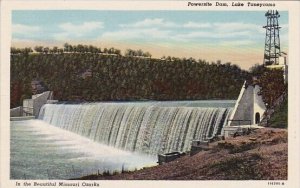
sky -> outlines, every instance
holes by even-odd
[[[112,47],[120,49],[124,52],[127,48],[147,50],[155,57],[170,56],[203,59],[211,62],[220,60],[224,63],[228,62],[239,65],[243,69],[248,69],[255,64],[262,64],[263,58],[265,34],[265,30],[263,27],[266,23],[265,11],[176,11],[172,10],[156,11],[114,11],[72,10],[15,10],[12,14],[12,46],[19,47],[33,47],[37,45],[52,46],[61,46],[65,43],[76,44],[90,44],[98,46],[102,48],[107,47]],[[281,27],[280,34],[281,45],[282,51],[288,52],[288,12],[280,12],[279,23]]]

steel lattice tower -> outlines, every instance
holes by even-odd
[[[262,27],[266,29],[265,47],[264,56],[264,65],[276,65],[279,63],[280,49],[280,44],[279,29],[282,27],[279,27],[278,20],[278,19],[280,16],[277,10],[269,10],[265,15],[267,18],[267,25]]]

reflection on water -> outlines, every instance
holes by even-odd
[[[143,167],[156,165],[157,160],[155,156],[148,156],[120,150],[94,142],[88,139],[75,134],[50,125],[40,120],[29,120],[23,121],[11,122],[11,159],[10,163],[11,167],[11,179],[68,179],[83,176],[89,174],[101,173],[108,170],[111,172],[116,171],[121,171],[121,169],[129,170],[138,169]]]

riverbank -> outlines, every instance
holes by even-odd
[[[249,135],[237,137],[211,143],[209,151],[202,151],[192,156],[187,155],[176,160],[162,165],[143,169],[132,172],[128,172],[112,175],[91,175],[79,178],[83,180],[287,180],[287,172],[288,148],[287,139],[288,133],[286,129],[265,128],[252,131]]]

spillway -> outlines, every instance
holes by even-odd
[[[110,102],[94,103],[72,104],[46,104],[40,109],[39,119],[57,127],[67,130],[85,137],[96,142],[124,150],[150,154],[166,153],[176,151],[189,151],[192,140],[206,140],[212,138],[220,133],[227,120],[230,115],[234,101],[217,102],[213,101],[197,102],[192,101],[190,102]]]

